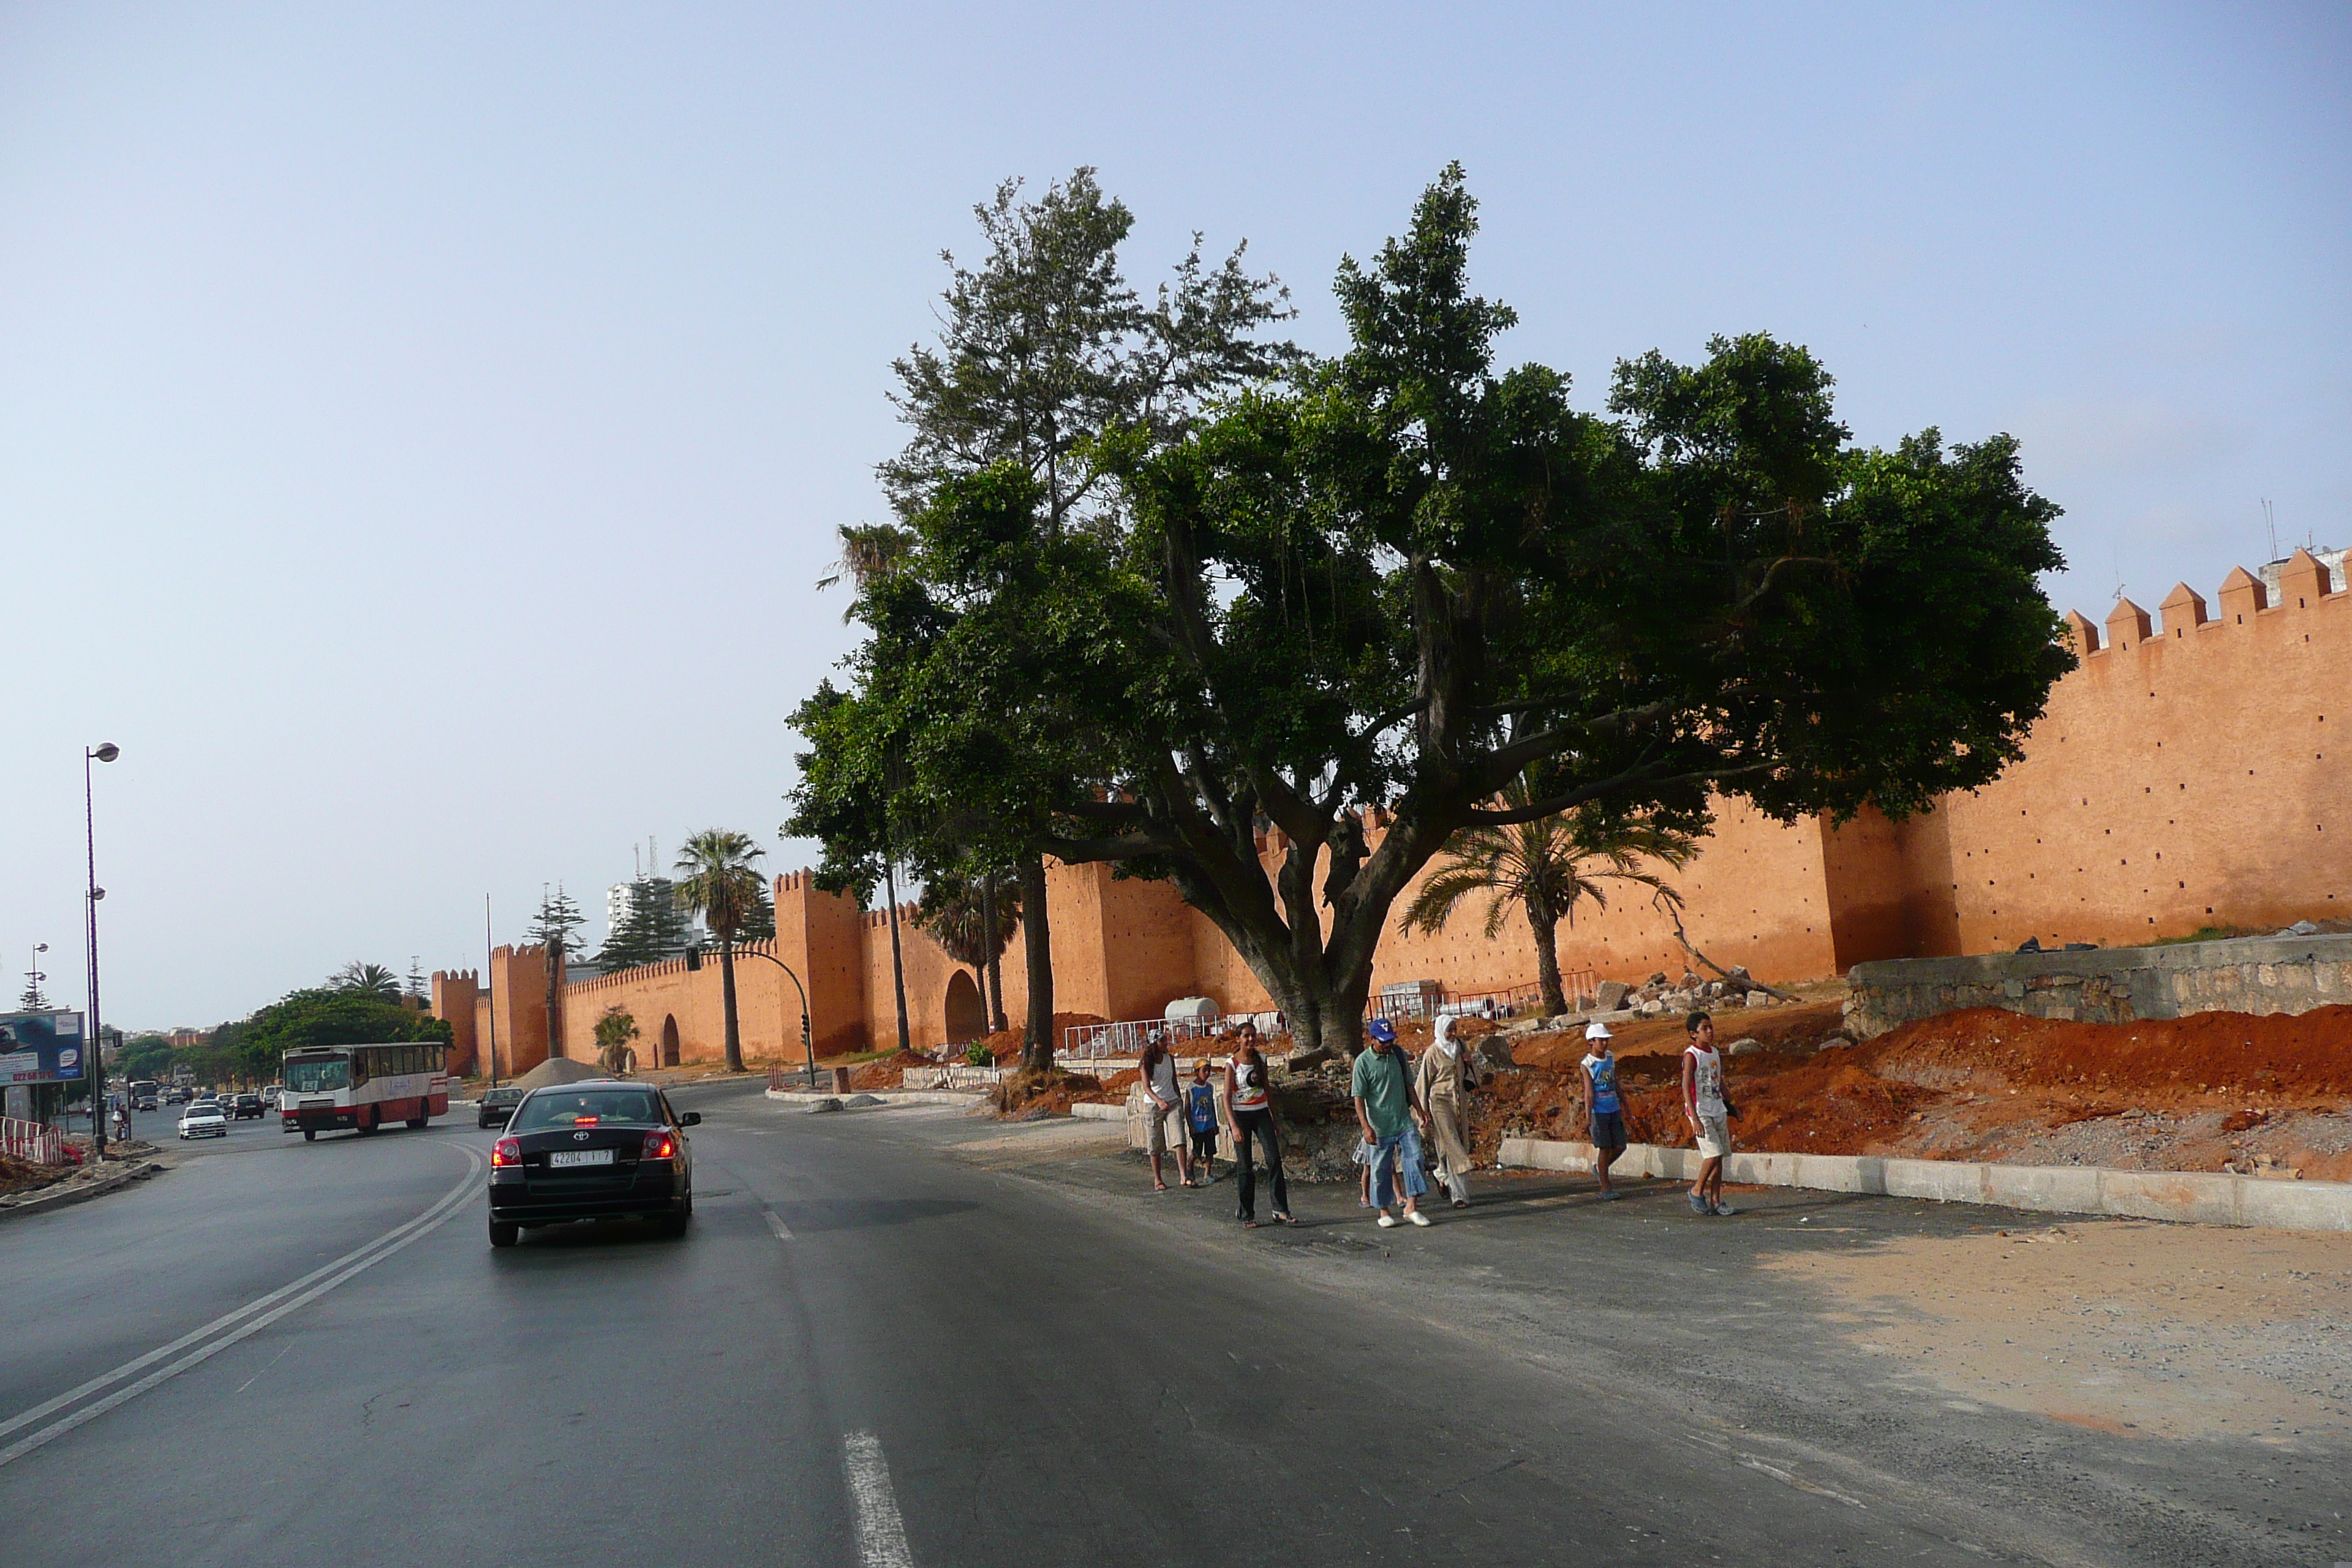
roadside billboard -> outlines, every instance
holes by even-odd
[[[76,1010],[0,1014],[0,1086],[78,1081],[85,1076],[84,1016]]]

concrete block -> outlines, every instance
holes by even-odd
[[[2242,1225],[2312,1231],[2352,1232],[2352,1184],[2332,1183],[2250,1181],[2239,1178],[2239,1221]]]
[[[1504,1166],[1568,1173],[1588,1172],[1592,1168],[1590,1145],[1555,1141],[1509,1137],[1502,1141],[1499,1158]]]
[[[1124,1121],[1128,1113],[1123,1105],[1079,1102],[1070,1106],[1070,1113],[1075,1119]]]
[[[1984,1203],[2036,1212],[2057,1213],[2102,1213],[2102,1171],[2088,1167],[2032,1167],[1994,1164],[1984,1167]]]
[[[1888,1159],[1882,1162],[1883,1190],[1889,1195],[1980,1205],[1986,1203],[1986,1174],[1989,1167],[1982,1163],[1928,1160]]]
[[[2100,1171],[2103,1212],[2135,1217],[2231,1226],[2240,1223],[2238,1194],[2242,1180],[2232,1175],[2180,1173],[2108,1171]]]

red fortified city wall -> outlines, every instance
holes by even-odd
[[[2242,568],[2221,585],[2218,614],[2184,584],[2168,595],[2156,619],[2125,599],[2100,626],[2067,617],[2083,665],[2058,683],[2020,762],[1992,784],[1899,824],[1870,811],[1839,828],[1815,818],[1784,826],[1728,802],[1699,858],[1669,879],[1685,895],[1685,929],[1709,958],[1778,980],[1822,979],[1869,960],[2008,950],[2027,939],[2126,944],[2218,925],[2263,931],[2352,902],[2352,822],[2345,816],[2346,760],[2327,737],[2352,721],[2333,694],[2352,689],[2352,599],[2306,552],[2284,563],[2277,603]],[[1263,1010],[1272,1003],[1223,934],[1165,884],[1117,878],[1108,866],[1048,868],[1058,1010],[1123,1019],[1156,1016],[1176,996],[1207,994],[1227,1011]],[[888,916],[817,889],[804,870],[776,879],[777,952],[806,980],[820,1056],[896,1043]],[[722,1051],[716,955],[697,973],[677,962],[567,985],[563,1031],[585,1056],[603,1007],[618,1001],[638,1019],[640,1063],[659,1062],[672,1029],[678,1060],[717,1060]],[[1398,921],[1418,884],[1400,899],[1377,961],[1373,984],[1437,979],[1457,994],[1532,983],[1537,966],[1523,916],[1513,910],[1491,941],[1475,896],[1437,934],[1405,933]],[[1644,888],[1624,883],[1559,930],[1561,967],[1626,980],[1684,968],[1687,958]],[[912,1044],[926,1048],[981,1032],[975,980],[915,925],[908,909],[900,922]],[[539,949],[494,954],[490,984],[509,1071],[526,1069],[546,1052]],[[737,967],[746,1056],[755,1060],[799,1060],[799,1001],[775,965],[747,956]],[[1001,962],[1012,1021],[1026,1012],[1025,965],[1018,934]],[[436,976],[436,1010],[462,1009],[461,976]],[[1277,833],[1263,846],[1270,871],[1286,847]],[[1385,818],[1370,812],[1365,828],[1377,842]]]

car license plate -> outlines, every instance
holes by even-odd
[[[614,1161],[614,1152],[608,1148],[603,1149],[551,1152],[548,1162],[551,1168],[560,1168],[612,1164]]]

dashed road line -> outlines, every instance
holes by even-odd
[[[795,1239],[793,1233],[779,1215],[772,1209],[764,1209],[763,1214],[767,1224],[780,1241],[790,1242]]]
[[[856,1510],[856,1532],[862,1568],[914,1568],[879,1439],[869,1432],[845,1434],[844,1441],[845,1474]]]

